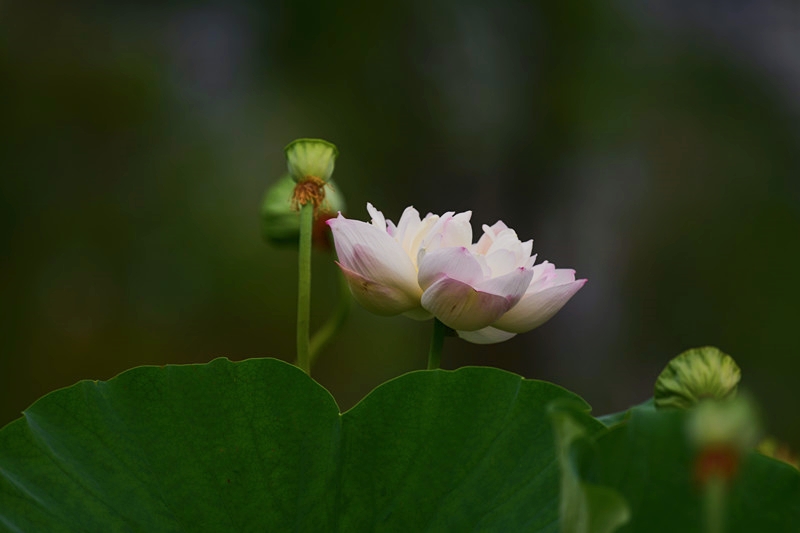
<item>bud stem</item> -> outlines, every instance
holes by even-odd
[[[438,369],[440,366],[441,356],[444,338],[448,328],[440,320],[436,318],[434,320],[434,328],[429,351],[427,370]]]
[[[338,333],[344,323],[349,312],[351,301],[351,297],[348,284],[346,279],[337,267],[338,275],[338,301],[337,306],[333,313],[326,322],[312,337],[310,343],[310,358],[309,365],[312,365],[320,350]]]
[[[727,484],[725,478],[715,475],[706,481],[703,491],[705,521],[705,533],[724,533],[725,529],[725,521]]]
[[[313,222],[315,207],[311,201],[300,206],[300,233],[298,262],[299,266],[298,279],[297,352],[296,365],[310,376],[310,351],[309,342],[310,320],[311,276],[311,255]]]

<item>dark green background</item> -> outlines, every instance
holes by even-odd
[[[8,422],[40,395],[83,378],[105,379],[134,365],[209,361],[215,357],[293,356],[295,255],[268,248],[259,239],[258,208],[265,187],[284,171],[283,145],[299,136],[320,136],[338,144],[341,154],[335,175],[355,218],[365,218],[369,200],[395,221],[407,204],[423,212],[472,209],[475,229],[501,218],[525,239],[533,237],[539,257],[573,269],[590,281],[550,324],[503,344],[484,348],[448,339],[443,361],[447,368],[469,364],[500,365],[528,377],[552,380],[582,395],[602,414],[648,398],[656,376],[669,358],[692,346],[712,344],[733,355],[743,368],[744,386],[756,393],[772,433],[798,447],[800,428],[793,423],[800,358],[799,312],[800,160],[798,156],[798,17],[789,2],[762,2],[448,1],[416,2],[208,2],[125,3],[0,2],[0,423]],[[323,356],[314,374],[346,408],[386,378],[423,366],[430,324],[376,317],[356,308],[342,335]],[[320,254],[314,265],[317,324],[333,301],[331,258]]]

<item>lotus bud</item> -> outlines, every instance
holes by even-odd
[[[674,358],[660,374],[655,385],[654,400],[657,408],[680,408],[685,409],[695,406],[701,399],[716,399],[720,400],[735,397],[741,376],[740,368],[730,356],[713,347],[703,347],[688,350]]]

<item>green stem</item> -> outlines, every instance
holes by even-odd
[[[297,359],[296,363],[299,368],[310,375],[310,359],[309,342],[310,320],[311,276],[311,264],[312,230],[314,214],[314,206],[310,202],[301,206],[300,211],[299,268],[298,282],[297,331]]]
[[[339,270],[338,275],[338,298],[337,307],[327,321],[314,335],[311,339],[310,346],[310,365],[312,364],[322,348],[337,334],[343,325],[348,314],[351,304],[351,297],[347,281],[343,274]]]
[[[434,317],[434,329],[430,345],[427,369],[430,370],[439,368],[440,364],[443,345],[445,335],[448,329],[440,320]]]
[[[704,498],[706,533],[723,533],[725,529],[725,514],[726,508],[725,504],[727,488],[725,480],[718,476],[713,476],[706,482]]]

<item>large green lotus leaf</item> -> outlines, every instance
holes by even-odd
[[[555,400],[584,402],[557,386],[489,368],[413,372],[384,384],[343,416],[327,391],[290,364],[268,358],[235,363],[221,358],[205,365],[134,368],[107,382],[83,382],[45,396],[0,432],[0,530],[32,532],[203,531],[558,531],[559,474],[553,434],[545,407]],[[580,422],[591,432],[603,427],[584,412]]]
[[[292,366],[273,360],[253,360],[236,364],[220,358],[207,365],[144,367],[131,370],[107,382],[83,382],[43,397],[0,433],[0,522],[10,531],[256,531],[271,523],[289,528],[326,530],[327,509],[314,510],[333,494],[340,421],[337,408],[331,396]]]
[[[705,531],[702,492],[693,476],[695,453],[687,437],[686,426],[690,410],[654,410],[651,405],[633,408],[626,420],[614,426],[578,455],[584,480],[616,490],[624,496],[631,509],[630,523],[618,529],[619,533],[642,532],[652,533],[697,532]],[[754,452],[745,454],[738,475],[727,493],[726,533],[780,532],[793,533],[800,531],[800,472],[789,465]]]

